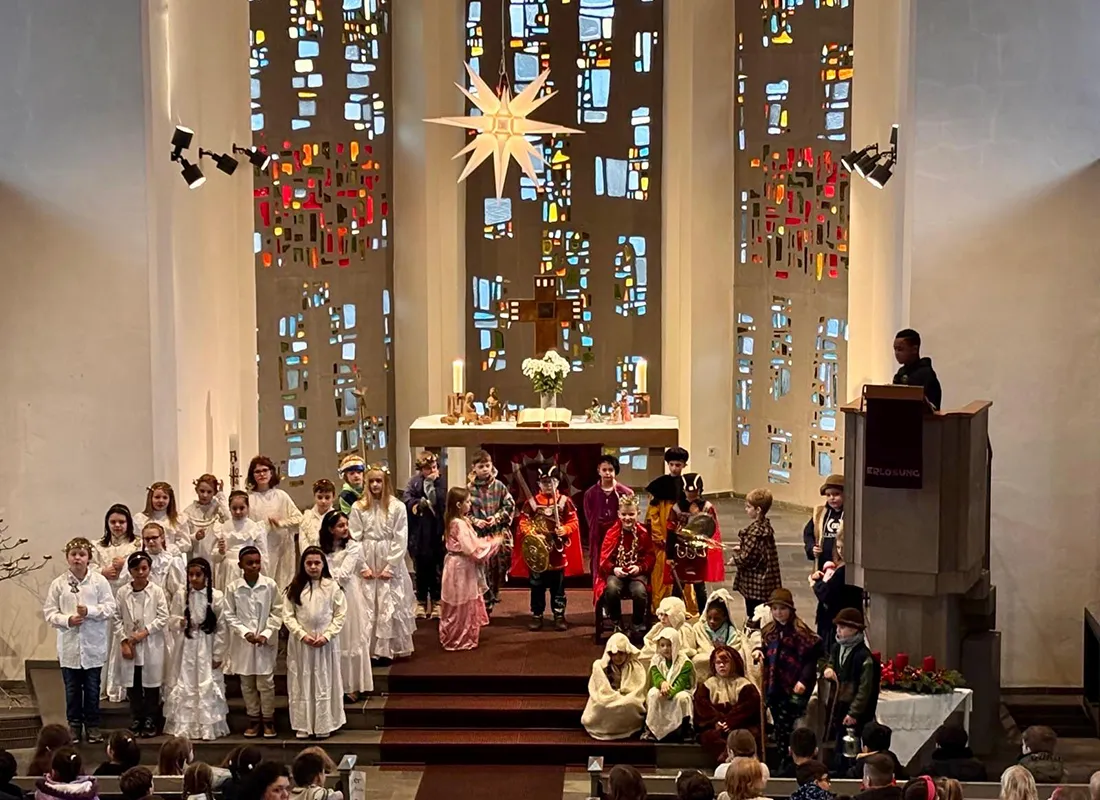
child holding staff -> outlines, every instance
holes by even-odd
[[[215,544],[214,533],[218,525],[230,519],[230,512],[220,482],[216,477],[210,474],[204,474],[194,481],[196,499],[183,511],[183,517],[188,526],[192,541],[191,556],[205,558],[212,561]]]
[[[498,534],[486,539],[478,539],[469,520],[471,506],[470,493],[466,488],[452,487],[447,494],[445,521],[447,531],[445,545],[447,553],[442,574],[440,640],[444,650],[469,650],[478,646],[481,627],[489,623],[484,597],[486,586],[480,567],[501,547],[503,536]]]
[[[174,488],[168,482],[156,481],[148,489],[144,510],[134,516],[135,527],[143,529],[147,523],[154,522],[160,525],[165,535],[165,549],[174,554],[183,554],[185,559],[192,548],[192,541],[186,520],[178,514]]]
[[[239,551],[238,562],[242,575],[230,581],[225,590],[225,619],[230,632],[229,661],[231,671],[239,676],[249,722],[244,737],[254,738],[260,735],[261,727],[264,738],[276,738],[274,717],[274,670],[276,665],[279,631],[282,626],[283,597],[272,578],[261,574],[262,554],[256,546],[246,545]]]

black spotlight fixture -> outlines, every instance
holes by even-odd
[[[171,142],[173,150],[172,155],[172,161],[178,161],[183,151],[188,149],[191,145],[194,135],[194,131],[188,128],[181,126],[176,126]]]
[[[255,147],[246,148],[233,144],[233,153],[246,155],[250,163],[255,167],[262,170],[267,168],[271,160],[271,156],[267,153]]]
[[[232,175],[238,167],[238,160],[227,154],[219,154],[213,151],[205,150],[200,147],[199,153],[200,157],[210,157],[215,163],[218,169],[228,175]]]
[[[874,167],[866,177],[869,183],[877,188],[882,189],[891,178],[897,160],[898,126],[894,124],[891,134],[891,150],[885,155],[885,159]]]
[[[204,183],[206,179],[198,165],[191,162],[181,154],[191,146],[195,131],[182,126],[177,126],[172,137],[172,149],[170,160],[181,165],[181,173],[190,189],[196,189]]]
[[[878,148],[878,144],[871,144],[859,150],[849,153],[841,158],[841,165],[849,172],[854,172],[856,164],[873,150],[877,152]]]
[[[856,162],[854,166],[855,173],[862,177],[866,178],[868,173],[878,162],[882,156],[879,150],[879,146],[875,144],[870,151]]]
[[[190,162],[181,156],[178,160],[182,166],[181,173],[187,184],[190,190],[197,189],[206,182],[206,178],[198,165]]]

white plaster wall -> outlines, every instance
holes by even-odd
[[[992,398],[991,437],[996,456],[993,490],[992,570],[998,589],[998,623],[1003,635],[1003,673],[1005,685],[1081,685],[1081,606],[1100,597],[1096,525],[1100,515],[1100,376],[1094,366],[1100,361],[1100,247],[1095,236],[1100,194],[1100,49],[1100,4],[1087,0],[916,0],[916,130],[912,219],[912,321],[925,337],[925,352],[934,358],[949,406],[977,398]]]
[[[41,620],[40,590],[62,567],[61,545],[72,536],[101,534],[103,511],[118,498],[130,499],[148,480],[152,465],[145,147],[145,92],[142,74],[142,25],[138,0],[98,0],[93,5],[55,0],[9,0],[0,5],[0,233],[4,245],[0,302],[0,510],[15,536],[31,539],[27,552],[54,554],[52,567],[25,580],[0,584],[0,679],[21,676],[23,657],[51,657],[55,641]]]

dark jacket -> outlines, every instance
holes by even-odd
[[[896,756],[890,749],[885,751],[878,751],[882,754],[887,756],[893,761],[894,767],[894,777],[896,781],[908,780],[908,775]],[[863,760],[873,753],[860,754],[856,759],[852,767],[847,771],[846,776],[851,779],[862,779],[864,768]]]
[[[100,764],[94,771],[94,776],[120,776],[127,768],[121,764],[114,763],[108,761]]]
[[[1022,756],[1018,759],[1017,764],[1024,767],[1031,773],[1038,784],[1055,784],[1060,783],[1064,780],[1065,772],[1064,764],[1060,758],[1050,753],[1033,752]]]
[[[919,774],[933,777],[954,779],[963,782],[983,782],[988,780],[986,767],[980,760],[975,757],[969,747],[955,748],[945,748],[939,747],[931,754],[931,760],[921,768]]]
[[[924,388],[926,398],[938,411],[941,407],[942,397],[942,390],[930,358],[924,357],[909,365],[903,365],[896,373],[893,379],[894,385],[901,385],[920,386]]]
[[[404,491],[402,499],[406,506],[408,517],[408,549],[413,558],[425,557],[429,554],[435,554],[441,562],[444,554],[444,519],[446,504],[447,486],[442,476],[434,480],[435,496],[435,503],[426,505],[426,499],[423,476],[417,472],[409,481]]]
[[[854,796],[854,800],[903,800],[904,794],[902,788],[896,785],[868,789],[859,793]]]
[[[860,728],[875,718],[880,689],[880,668],[866,644],[861,642],[855,646],[843,664],[839,663],[841,647],[838,643],[834,645],[828,659],[828,665],[836,672],[838,684],[838,694],[834,706],[833,717],[835,724],[839,725],[845,715],[850,715],[856,719]]]
[[[819,787],[814,781],[800,786],[790,795],[790,800],[834,800],[837,796]]]
[[[835,628],[833,621],[839,611],[845,608],[863,609],[863,588],[858,586],[849,585],[846,580],[846,565],[842,565],[835,570],[829,581],[821,579],[815,581],[812,588],[818,601],[815,617],[816,629],[823,642],[823,649],[830,653],[835,642]]]
[[[0,794],[12,796],[18,798],[23,797],[24,793],[20,788],[20,787],[10,782],[0,783]]]

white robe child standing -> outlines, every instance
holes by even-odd
[[[112,572],[118,558],[122,562],[115,577],[104,576],[110,585],[117,602],[118,591],[129,583],[129,576],[126,565],[126,560],[130,554],[140,549],[140,540],[136,538],[130,542],[125,539],[119,541],[112,538],[109,544],[105,545],[100,541],[95,542],[92,557],[92,568],[103,574],[104,569]],[[103,696],[114,702],[122,702],[126,697],[126,691],[121,678],[121,660],[120,641],[112,627],[107,659],[103,675]]]
[[[165,734],[205,740],[212,740],[229,734],[226,720],[228,709],[225,693],[223,669],[227,648],[227,627],[222,593],[210,587],[198,590],[189,587],[177,595],[171,610],[172,620],[184,633],[180,635],[174,656],[174,683],[164,703]],[[207,633],[202,630],[210,606],[214,610],[216,622],[213,632]],[[190,607],[190,639],[186,635],[185,610]]]
[[[366,634],[369,640],[371,657],[392,659],[411,655],[413,651],[413,635],[416,629],[414,590],[406,559],[408,547],[408,520],[406,506],[398,499],[392,496],[385,511],[371,504],[369,494],[354,504],[349,520],[352,536],[360,541],[365,564],[375,576],[363,583],[365,604],[364,613]],[[388,579],[379,577],[387,566],[393,575]]]
[[[187,559],[193,545],[189,524],[185,516],[179,514],[174,524],[165,511],[155,511],[148,515],[143,512],[136,513],[133,518],[135,532],[140,532],[149,521],[159,524],[164,530],[166,543],[165,548],[172,554],[181,555],[183,559]]]
[[[299,738],[307,738],[310,734],[324,738],[347,723],[343,703],[343,691],[338,636],[345,623],[347,603],[342,590],[334,579],[321,578],[310,582],[302,591],[299,604],[288,597],[285,602],[285,624],[290,634],[287,657],[289,707],[291,723]],[[310,635],[323,635],[328,641],[321,648],[304,644],[304,638]]]
[[[302,514],[288,494],[276,487],[263,490],[254,490],[249,493],[249,517],[267,528],[267,553],[270,558],[270,566],[265,566],[264,572],[274,579],[280,588],[288,586],[293,577],[297,562],[294,539],[302,519]],[[271,528],[267,523],[272,517],[283,524],[277,528]]]
[[[243,519],[231,519],[217,526],[215,536],[215,544],[212,564],[215,576],[215,586],[223,592],[229,584],[242,576],[239,564],[239,552],[246,546],[255,546],[261,553],[262,574],[274,578],[272,571],[272,561],[268,550],[269,540],[266,531],[266,523],[259,523],[247,517]],[[224,555],[221,551],[221,540],[225,542]]]
[[[144,722],[148,732],[155,733],[156,718],[159,714],[159,691],[163,684],[166,653],[166,630],[169,623],[169,609],[167,599],[162,589],[150,581],[143,590],[136,591],[130,583],[120,589],[116,599],[117,607],[113,619],[116,640],[120,642],[139,630],[147,630],[149,635],[140,642],[132,643],[133,659],[120,658],[120,676],[122,686],[126,689],[134,687],[137,667],[141,670],[140,687],[145,690],[156,689],[153,693],[146,691],[144,705],[131,700],[131,712],[135,723]]]
[[[364,586],[366,582],[360,575],[365,566],[362,550],[360,543],[349,538],[343,548],[337,549],[327,557],[332,578],[337,581],[344,592],[347,605],[346,617],[340,637],[340,659],[343,690],[347,695],[373,691],[374,685],[371,665],[370,639],[366,626],[366,596]]]
[[[204,506],[198,500],[194,501],[183,511],[182,518],[187,522],[192,543],[191,557],[202,557],[213,563],[216,540],[214,535],[218,526],[231,518],[224,492],[219,492]]]
[[[282,626],[284,596],[272,578],[261,574],[254,585],[250,585],[243,576],[230,581],[225,590],[225,616],[230,635],[227,671],[239,676],[250,724],[251,736],[258,735],[257,725],[263,723],[265,738],[274,738],[274,673],[277,659],[279,632]],[[266,640],[265,644],[255,644],[245,639],[250,634],[261,634]]]

